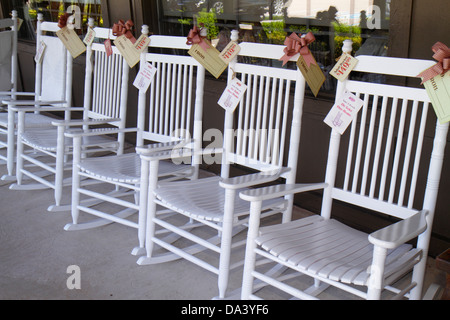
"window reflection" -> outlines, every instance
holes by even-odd
[[[44,16],[44,21],[57,22],[61,15],[66,12],[72,12],[78,17],[80,22],[77,26],[77,31],[80,35],[85,34],[87,26],[87,21],[90,17],[94,18],[96,26],[102,26],[103,22],[101,10],[101,0],[80,0],[76,1],[66,0],[53,1],[35,0],[29,0],[27,1],[21,0],[12,1],[14,9],[18,11],[19,18],[24,19],[19,34],[20,38],[25,39],[34,40],[36,27],[37,14],[41,12]]]
[[[285,37],[293,32],[300,33],[313,32],[316,38],[315,42],[310,45],[310,49],[327,77],[326,81],[322,89],[326,91],[334,90],[335,81],[328,74],[337,59],[341,54],[343,39],[353,39],[354,54],[387,55],[388,45],[390,10],[390,0],[241,0],[227,1],[205,0],[160,0],[163,15],[159,20],[163,22],[161,33],[168,34],[187,35],[195,18],[198,22],[207,22],[209,26],[213,26],[213,31],[208,36],[213,39],[217,38],[217,47],[219,51],[229,40],[230,29],[239,29],[240,41],[245,41],[278,44],[283,44]]]

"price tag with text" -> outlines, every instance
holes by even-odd
[[[138,52],[135,48],[134,44],[124,35],[117,37],[114,41],[114,43],[124,58],[127,62],[130,68],[133,68],[140,60],[140,52]]]
[[[198,62],[216,78],[220,78],[219,77],[227,67],[227,64],[219,57],[220,53],[217,49],[212,46],[205,38],[204,41],[209,45],[206,51],[200,45],[196,44],[192,45],[188,53],[190,55],[195,58]]]
[[[41,41],[35,57],[35,61],[36,63],[40,63],[41,62],[46,48],[46,44],[42,41]]]
[[[93,42],[95,37],[95,32],[92,28],[88,28],[87,34],[86,35],[83,41],[86,45],[90,46]]]
[[[143,52],[148,46],[150,43],[150,38],[144,34],[142,34],[138,39],[134,45],[135,48],[139,54]]]
[[[61,40],[66,48],[71,54],[74,59],[86,51],[86,47],[83,42],[78,36],[74,30],[70,29],[67,26],[57,31],[56,34],[60,40]]]
[[[429,80],[424,83],[425,88],[430,99],[435,112],[440,123],[442,124],[450,121],[450,72],[446,72],[446,73],[442,75],[440,74]]]
[[[340,81],[344,81],[348,76],[350,72],[351,72],[358,62],[358,60],[350,55],[351,54],[344,53],[340,58],[334,67],[330,72],[331,75]]]
[[[220,52],[219,58],[227,64],[229,64],[232,59],[240,52],[240,48],[238,44],[236,42],[232,41]]]
[[[110,39],[106,39],[104,42],[105,48],[105,50],[107,57],[111,56],[113,53],[112,44]]]
[[[335,129],[341,134],[343,134],[349,125],[356,116],[359,111],[363,105],[364,101],[360,99],[350,92],[346,91],[341,99],[335,103],[328,114],[324,120],[326,124]]]
[[[319,65],[316,63],[308,65],[302,55],[300,55],[297,61],[297,65],[314,95],[316,97],[319,91],[326,79],[324,74]]]
[[[147,91],[152,81],[157,70],[155,67],[150,64],[150,63],[146,62],[144,66],[140,68],[140,70],[133,83],[134,86],[140,90]]]
[[[233,112],[239,103],[247,88],[248,87],[236,78],[234,78],[226,88],[219,100],[218,104],[226,110],[230,110]]]

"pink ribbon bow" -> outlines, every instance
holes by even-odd
[[[450,49],[444,44],[440,42],[436,42],[432,47],[432,51],[434,52],[433,58],[438,61],[435,65],[422,72],[417,76],[422,78],[422,84],[440,74],[446,73],[450,68]]]
[[[67,25],[67,22],[68,18],[72,15],[68,13],[65,13],[63,14],[59,17],[58,26],[58,27],[62,29],[63,28]]]
[[[131,31],[134,24],[130,19],[126,22],[122,21],[124,20],[119,20],[118,23],[114,23],[112,30],[114,36],[118,36],[125,35],[133,44],[137,41],[131,32]]]
[[[311,43],[315,41],[315,38],[312,32],[308,32],[304,37],[300,37],[294,32],[288,37],[286,37],[284,44],[286,47],[284,50],[284,56],[278,60],[283,61],[283,66],[289,61],[291,57],[298,53],[303,57],[308,67],[312,64],[316,64],[315,60],[307,46]]]
[[[200,31],[197,26],[194,26],[193,29],[190,30],[188,35],[186,44],[188,45],[197,44],[201,46],[204,51],[208,51],[206,50],[210,47],[209,46],[204,40],[202,36],[200,36]]]

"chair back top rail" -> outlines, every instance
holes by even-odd
[[[358,62],[353,71],[380,74],[400,76],[411,77],[417,77],[418,74],[424,70],[430,67],[436,63],[430,60],[410,59],[399,58],[395,57],[386,57],[374,56],[360,55],[362,56],[357,56]]]
[[[259,58],[264,58],[268,59],[279,60],[284,54],[284,49],[287,47],[283,45],[264,44],[260,43],[242,42],[238,44],[240,48],[239,56],[247,56]],[[299,54],[295,54],[297,55],[292,56],[289,61],[297,61],[299,57]]]
[[[14,25],[14,21],[11,19],[0,19],[0,28],[4,28],[13,27]]]
[[[191,46],[186,44],[187,38],[182,36],[169,36],[154,35],[150,36],[151,41],[149,45],[149,47],[174,49],[183,49],[188,50],[192,47]]]
[[[41,31],[45,31],[56,32],[60,30],[60,27],[59,27],[57,22],[53,22],[43,21],[40,27]]]
[[[146,113],[143,107],[139,108],[138,125],[142,134],[137,142],[139,145],[143,143],[142,139],[150,140],[160,142],[166,142],[175,140],[193,138],[195,115],[200,119],[197,113],[202,112],[202,98],[204,81],[204,69],[199,62],[190,56],[163,54],[146,53],[144,57],[145,62],[149,63],[157,70],[145,96],[140,97],[141,102],[146,100]],[[153,36],[151,36],[151,42],[155,48],[156,44],[168,48],[173,39],[183,40],[185,44],[186,39],[181,37],[161,36],[157,37],[158,41],[153,41]],[[181,46],[182,42],[177,42]],[[198,73],[201,69],[203,73]]]

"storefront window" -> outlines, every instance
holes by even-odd
[[[333,92],[335,88],[335,79],[328,75],[336,60],[341,54],[343,40],[351,38],[353,42],[354,54],[387,55],[389,34],[390,6],[391,0],[245,0],[227,1],[205,0],[159,0],[162,15],[159,19],[161,34],[187,35],[195,18],[198,24],[202,23],[209,27],[208,37],[212,39],[216,38],[217,46],[219,50],[229,41],[230,30],[239,29],[240,41],[245,41],[278,44],[283,44],[285,37],[293,32],[300,33],[313,32],[316,39],[309,47],[327,78],[322,88],[322,92]]]
[[[23,19],[23,22],[19,31],[19,37],[22,39],[34,40],[36,27],[37,15],[39,13],[43,13],[45,21],[58,22],[59,17],[63,14],[67,12],[75,14],[76,28],[77,32],[81,35],[85,34],[87,26],[87,20],[90,16],[95,19],[95,26],[103,26],[100,0],[83,0],[75,1],[65,0],[55,1],[33,0],[26,1],[22,0],[13,0],[12,3],[14,9],[18,11],[19,18]],[[79,22],[77,24],[77,17]]]

